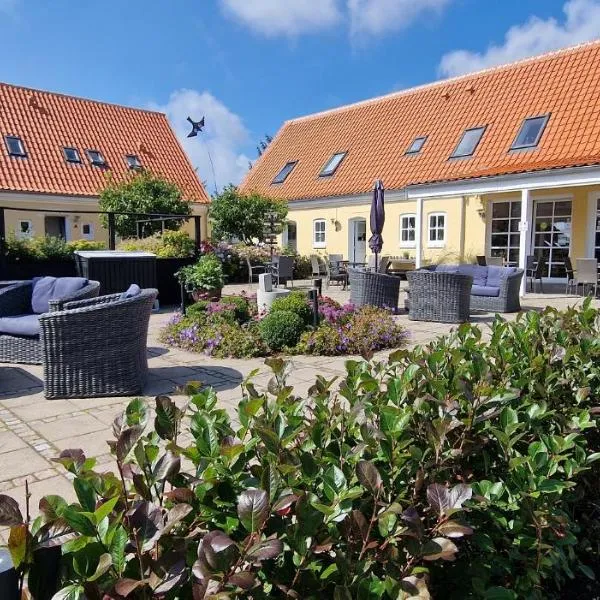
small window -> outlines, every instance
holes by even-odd
[[[519,131],[511,147],[511,150],[537,147],[549,118],[549,114],[535,117],[526,118],[523,122]]]
[[[126,155],[126,161],[129,168],[130,169],[141,169],[142,167],[141,161],[137,155]]]
[[[81,227],[81,232],[83,239],[89,240],[93,240],[94,235],[93,234],[93,228],[92,224],[88,223],[84,223]]]
[[[464,133],[459,143],[450,157],[453,158],[467,157],[473,155],[485,131],[486,127],[479,127],[475,128],[467,129]]]
[[[416,214],[406,214],[400,216],[400,246],[405,247],[414,247],[416,240]]]
[[[99,166],[106,166],[106,162],[101,152],[96,150],[87,150],[87,154],[90,161],[92,165]]]
[[[24,145],[20,137],[14,136],[5,136],[5,141],[8,153],[10,156],[23,157],[27,157],[25,150]]]
[[[72,147],[63,147],[63,153],[66,161],[73,163],[81,163],[81,160],[79,152],[76,148]]]
[[[347,152],[341,152],[333,155],[325,165],[319,175],[321,177],[332,176],[336,171],[346,156]]]
[[[427,136],[422,136],[414,139],[412,143],[406,151],[405,154],[418,154],[422,149],[427,139]]]
[[[284,165],[284,166],[275,177],[272,182],[272,184],[278,184],[284,182],[295,167],[298,161],[290,161]]]
[[[32,222],[29,220],[20,220],[18,227],[18,238],[28,238],[33,235],[33,231]]]
[[[433,247],[441,247],[445,245],[446,217],[445,213],[431,213],[429,216],[428,239],[428,246]]]
[[[313,221],[313,248],[325,248],[326,244],[326,224],[324,219],[317,219]]]

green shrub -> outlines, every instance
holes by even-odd
[[[312,323],[312,310],[308,302],[308,299],[305,293],[301,291],[292,291],[288,296],[275,299],[271,307],[270,312],[290,311],[298,315],[306,326]]]
[[[121,241],[118,246],[118,250],[129,251],[143,251],[155,253],[159,258],[186,258],[194,256],[196,250],[194,240],[190,237],[188,233],[182,230],[172,231],[167,230],[163,233],[157,233],[151,236],[144,238],[128,238]]]
[[[250,319],[251,315],[250,303],[246,297],[237,295],[230,295],[221,297],[221,304],[233,306],[234,310],[235,320],[241,324],[246,322]]]
[[[220,260],[213,254],[205,254],[195,264],[186,266],[180,269],[176,274],[179,281],[184,283],[187,290],[204,290],[208,291],[222,288],[224,284],[222,266]]]
[[[6,255],[14,260],[67,260],[73,258],[73,253],[77,250],[100,250],[105,248],[104,242],[84,240],[75,240],[67,242],[61,238],[49,236],[45,236],[20,239],[13,234],[8,234],[6,242]]]
[[[101,241],[96,241],[81,239],[77,240],[74,240],[67,242],[67,246],[70,252],[73,253],[76,251],[93,251],[102,250],[106,249],[106,244]]]
[[[210,303],[211,302],[202,300],[194,303],[190,305],[186,308],[186,316],[190,317],[194,317],[205,316],[207,308]]]
[[[260,322],[259,326],[261,335],[268,347],[275,351],[279,351],[286,347],[292,348],[297,344],[304,329],[304,323],[301,317],[294,312],[281,310],[267,314]]]

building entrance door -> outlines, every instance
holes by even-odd
[[[45,216],[45,234],[48,236],[66,239],[66,222],[64,216]]]

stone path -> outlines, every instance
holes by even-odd
[[[25,479],[30,483],[32,513],[36,513],[40,498],[47,494],[59,494],[69,500],[75,500],[70,483],[61,466],[51,462],[64,448],[82,448],[88,456],[96,456],[100,468],[112,469],[113,462],[106,441],[112,437],[110,426],[114,418],[127,404],[130,398],[103,398],[47,401],[43,395],[41,365],[8,365],[0,365],[0,493],[7,493],[23,504],[25,496]],[[230,359],[213,359],[206,356],[164,347],[158,340],[159,331],[171,315],[171,310],[152,315],[149,336],[149,378],[143,394],[150,401],[158,394],[174,394],[178,387],[190,381],[200,381],[215,388],[221,405],[233,414],[241,397],[240,383],[254,369],[261,370],[255,381],[257,386],[266,386],[270,376],[263,359],[236,360]],[[294,386],[298,394],[306,393],[318,374],[328,377],[343,376],[345,357],[291,357],[292,367],[289,383]],[[410,332],[410,344],[423,344],[450,331],[450,325],[409,321],[405,314],[398,317]],[[538,309],[549,304],[562,308],[582,300],[578,298],[557,295],[529,295],[524,303],[525,309]],[[342,302],[347,301],[348,293],[331,287],[326,293]],[[485,327],[493,318],[491,314],[473,315],[472,321]],[[229,286],[225,293],[238,293],[249,286]],[[177,402],[184,404],[185,397],[173,395]]]

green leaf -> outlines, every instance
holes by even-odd
[[[255,532],[259,530],[269,516],[269,507],[268,494],[263,490],[255,489],[251,489],[243,492],[238,498],[237,512],[241,522],[249,532]]]
[[[509,407],[502,408],[500,415],[500,423],[503,429],[506,430],[511,426],[516,424],[519,422],[517,412],[513,409]]]
[[[83,596],[84,589],[81,585],[77,584],[71,584],[59,591],[53,596],[51,600],[80,600]]]
[[[485,597],[486,600],[516,600],[518,596],[516,593],[509,589],[498,587],[493,587],[486,590]]]
[[[116,505],[119,499],[117,496],[108,500],[99,506],[94,512],[95,517],[98,524],[106,517],[110,514]]]
[[[112,563],[116,571],[120,576],[123,572],[125,567],[125,548],[128,540],[128,536],[126,530],[122,526],[118,526],[114,534],[109,548],[111,556]]]
[[[334,591],[333,600],[353,600],[351,594],[349,590],[346,586],[342,586],[336,585]]]
[[[8,541],[8,549],[9,549],[14,567],[18,569],[26,558],[27,552],[27,540],[29,532],[26,524],[19,524],[11,526]]]
[[[70,505],[63,510],[63,517],[72,528],[77,532],[83,535],[94,537],[96,534],[96,529],[89,518]]]
[[[76,477],[73,482],[73,486],[78,499],[83,509],[88,512],[94,512],[96,501],[96,494],[93,485],[90,480],[80,477]]]
[[[141,398],[135,398],[126,406],[125,412],[126,424],[130,427],[139,426],[143,429],[146,425],[148,420],[148,409],[145,400]]]
[[[87,578],[89,582],[90,581],[95,581],[98,579],[108,571],[112,565],[112,559],[111,554],[105,553],[100,556],[99,561],[97,567],[95,571],[91,576]]]
[[[55,495],[49,495],[42,498],[39,503],[39,509],[44,515],[46,521],[53,521],[62,516],[63,511],[68,505],[66,501],[62,497]]]
[[[164,440],[174,440],[178,432],[179,426],[182,416],[182,412],[168,396],[161,395],[156,397],[156,408],[155,429],[157,434]]]

